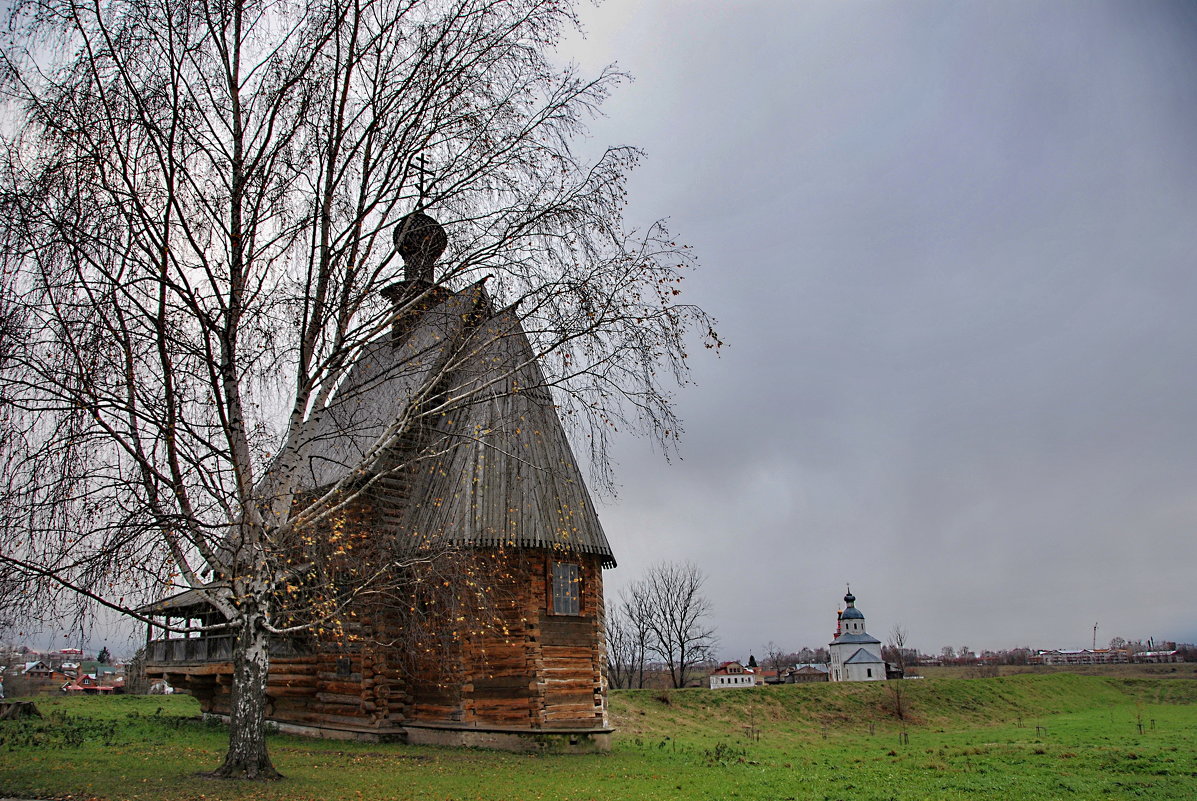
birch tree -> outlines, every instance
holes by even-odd
[[[379,294],[400,275],[394,240],[423,266],[413,210],[434,212],[451,236],[436,280],[453,290],[484,284],[495,305],[516,310],[552,398],[600,480],[611,477],[605,449],[612,432],[629,427],[674,442],[680,430],[669,392],[685,379],[688,336],[718,346],[707,316],[678,297],[690,258],[661,225],[628,232],[621,219],[626,176],[639,156],[633,148],[615,147],[588,162],[571,144],[621,75],[609,69],[588,77],[548,56],[574,18],[569,4],[553,0],[196,0],[29,0],[12,5],[0,83],[12,121],[3,139],[0,228],[6,313],[2,371],[6,518],[0,555],[8,609],[68,595],[128,613],[169,591],[195,590],[224,620],[206,625],[235,635],[230,747],[218,776],[277,777],[265,747],[264,704],[269,638],[328,624],[354,593],[383,587],[410,564],[439,558],[427,549],[391,554],[367,577],[339,586],[322,573],[319,603],[289,604],[283,589],[297,577],[296,548],[330,543],[325,534],[360,487],[349,474],[315,498],[301,496],[295,468],[314,419],[336,402],[348,371],[422,296],[408,294],[393,306]],[[471,390],[433,392],[438,375],[428,375],[427,403],[379,433],[365,452],[363,471],[429,416],[471,403]],[[684,643],[680,671],[696,651]]]

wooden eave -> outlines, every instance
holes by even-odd
[[[134,613],[145,616],[196,617],[214,611],[214,607],[206,600],[203,590],[199,589],[189,589],[135,609]]]

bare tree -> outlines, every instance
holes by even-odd
[[[337,0],[281,5],[261,0],[223,0],[184,5],[170,0],[41,0],[13,5],[1,79],[18,122],[5,136],[0,224],[6,295],[17,301],[15,350],[1,365],[8,428],[2,465],[7,507],[0,577],[28,608],[71,592],[126,614],[169,591],[193,590],[220,614],[203,631],[228,630],[235,637],[230,745],[220,776],[277,777],[266,751],[264,709],[268,638],[337,628],[348,603],[368,593],[402,592],[413,567],[456,558],[434,543],[413,543],[351,559],[342,518],[373,477],[407,468],[386,460],[411,433],[499,391],[542,391],[590,446],[589,461],[598,479],[609,478],[606,440],[619,425],[640,427],[671,443],[679,430],[666,385],[686,378],[684,340],[695,326],[718,345],[702,310],[678,303],[679,283],[690,258],[660,226],[628,235],[619,219],[626,176],[638,154],[613,148],[592,163],[577,159],[569,144],[620,76],[608,70],[590,79],[552,65],[545,54],[573,19],[569,4],[553,0]],[[517,322],[492,336],[527,336],[536,369],[514,363],[497,377],[445,386],[487,343],[465,336],[433,366],[417,355],[399,369],[417,403],[380,425],[345,416],[359,447],[316,492],[300,475],[322,417],[354,409],[346,377],[432,289],[380,299],[380,290],[396,281],[393,237],[417,281],[431,279],[430,234],[414,210],[433,209],[453,236],[437,282],[458,291],[473,286]],[[681,671],[705,648],[700,574],[662,572],[663,641]],[[440,440],[423,457],[453,445]]]
[[[653,639],[648,649],[661,659],[669,673],[673,688],[684,687],[690,669],[711,659],[716,642],[715,632],[709,625],[710,603],[701,592],[706,577],[695,564],[687,562],[682,564],[670,563],[659,563],[649,568],[643,581],[643,589],[651,615],[649,625]]]
[[[894,715],[899,721],[905,721],[909,712],[909,705],[906,696],[906,685],[902,679],[885,682],[886,692],[891,702]]]
[[[791,659],[793,655],[783,651],[774,641],[769,641],[762,649],[765,655],[765,665],[770,669],[776,672],[779,680],[782,672],[788,665],[797,663],[797,659]]]
[[[637,669],[637,662],[642,658],[637,648],[632,623],[618,606],[608,607],[605,623],[606,657],[607,674],[609,685],[614,688],[624,689],[633,688]]]
[[[895,664],[901,673],[904,674],[908,663],[917,661],[917,652],[907,648],[908,632],[901,624],[895,624],[890,631],[887,643],[883,650],[883,658]]]
[[[651,623],[653,614],[643,581],[637,581],[624,588],[608,610],[607,627],[609,676],[613,686],[621,688],[644,688],[645,662],[655,637]]]
[[[631,623],[635,646],[635,686],[642,689],[645,685],[645,673],[646,661],[654,641],[655,634],[652,626],[653,612],[644,582],[639,580],[620,592],[619,603],[625,616]]]

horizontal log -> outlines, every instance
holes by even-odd
[[[189,665],[172,665],[162,667],[153,671],[153,675],[206,675],[231,674],[233,669],[230,662],[214,662]],[[151,675],[148,669],[146,675]]]
[[[311,711],[313,704],[309,696],[308,698],[297,696],[283,696],[275,699],[274,702],[275,710],[281,712],[286,711],[306,713]]]
[[[358,729],[365,729],[376,728],[370,718],[330,714],[308,714],[292,722],[315,725],[346,726]]]
[[[536,690],[525,687],[520,688],[512,687],[510,688],[486,688],[473,690],[472,697],[477,701],[490,701],[502,699],[528,699],[540,697],[540,693]]]
[[[542,672],[541,683],[551,684],[561,682],[578,681],[596,682],[597,677],[589,672],[567,670],[546,669]]]
[[[314,674],[310,673],[276,673],[272,671],[267,676],[267,684],[310,684],[314,686],[317,680]]]
[[[567,659],[561,658],[556,659],[544,658],[541,663],[541,671],[570,671],[576,673],[590,673],[599,669],[600,660],[596,658]]]
[[[597,621],[587,618],[560,617],[548,615],[541,619],[540,626],[542,636],[553,641],[578,639],[583,642],[591,640],[597,635],[598,629]]]
[[[312,697],[316,692],[315,687],[284,687],[267,685],[266,692],[266,696],[274,698],[289,697]]]
[[[337,704],[317,703],[310,703],[306,708],[308,714],[319,716],[327,716],[353,718],[363,718],[369,716],[365,712],[355,707]]]
[[[489,714],[507,714],[527,717],[538,705],[530,699],[497,700],[483,699],[476,699],[471,706],[472,710],[479,713],[485,711]]]
[[[600,653],[597,644],[588,644],[580,646],[549,644],[545,643],[542,648],[542,656],[547,659],[593,659]]]
[[[417,703],[412,705],[411,709],[412,719],[423,720],[440,720],[449,719],[453,713],[459,712],[456,706],[439,705],[423,703]]]
[[[554,709],[570,708],[581,705],[587,706],[593,709],[596,705],[594,692],[568,692],[566,693],[546,693],[544,698],[547,709]]]
[[[534,660],[530,659],[528,654],[522,653],[511,657],[506,656],[478,659],[475,669],[471,671],[472,676],[495,677],[499,676],[528,675],[533,672],[532,664]]]
[[[530,730],[534,722],[533,718],[527,714],[519,716],[512,716],[492,715],[476,716],[468,721],[477,724],[481,724],[489,726],[498,726],[514,728],[526,728]]]
[[[526,674],[521,675],[495,676],[475,679],[472,683],[473,689],[502,688],[527,688],[535,681],[532,677]]]
[[[596,712],[596,708],[592,705],[588,706],[580,705],[575,706],[559,707],[554,707],[550,709],[546,709],[544,717],[545,722],[569,720],[574,721],[581,720],[594,719]]]
[[[595,684],[590,682],[560,682],[558,683],[546,684],[539,688],[546,698],[558,698],[564,695],[570,695],[585,694],[592,697],[600,690]]]
[[[600,715],[586,717],[581,717],[574,719],[561,719],[547,720],[543,721],[542,725],[544,729],[560,729],[591,728],[600,727],[603,721]]]
[[[317,692],[315,696],[320,702],[356,706],[360,705],[361,701],[360,695],[352,694]]]
[[[595,680],[598,674],[596,670],[584,669],[546,665],[541,671],[540,676],[542,681],[552,681]]]
[[[315,664],[319,657],[314,654],[309,656],[277,657],[271,659],[271,666],[280,665],[278,666],[293,665],[298,666]]]
[[[316,683],[321,692],[349,695],[360,697],[363,692],[363,688],[360,682],[344,681],[332,681],[320,680]]]
[[[481,662],[470,676],[463,677],[463,682],[478,679],[484,679],[525,676],[530,678],[535,675],[535,668],[524,659],[518,660],[504,660],[496,662]]]

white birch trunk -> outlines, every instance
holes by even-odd
[[[266,685],[269,666],[268,635],[262,624],[260,613],[255,611],[248,614],[234,641],[231,695],[229,748],[224,763],[213,775],[224,778],[277,779],[282,777],[274,768],[267,752],[265,711],[266,703]]]

